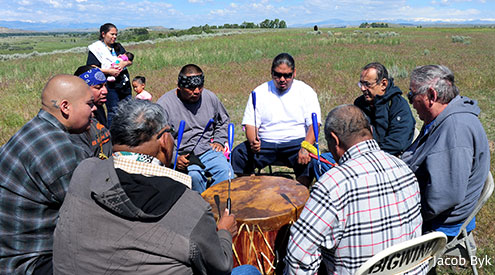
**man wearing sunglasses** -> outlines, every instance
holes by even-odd
[[[177,88],[168,92],[158,99],[157,103],[164,108],[167,121],[177,130],[181,120],[186,121],[181,144],[177,144],[180,155],[177,159],[177,169],[187,172],[192,178],[192,189],[202,193],[207,187],[207,173],[212,175],[212,185],[229,179],[231,167],[223,153],[225,143],[228,137],[228,126],[230,119],[226,109],[214,93],[204,88],[204,74],[200,67],[194,64],[187,64],[179,72]],[[214,120],[211,126],[204,131],[210,119]]]
[[[451,239],[458,234],[462,224],[473,210],[479,198],[489,171],[490,163],[490,152],[487,137],[479,118],[480,110],[476,101],[460,95],[454,81],[454,74],[446,67],[442,65],[428,65],[415,68],[411,74],[409,99],[424,124],[418,137],[410,147],[403,154],[402,158],[410,167],[418,179],[421,195],[421,210],[423,218],[423,233],[434,230],[443,232]],[[474,218],[467,227],[468,232],[475,228]]]
[[[312,113],[317,113],[318,127],[321,123],[321,113],[317,95],[311,87],[303,82],[295,79],[296,75],[295,62],[292,56],[287,53],[281,53],[273,59],[271,70],[272,80],[264,83],[255,89],[255,105],[251,93],[246,106],[242,123],[245,127],[247,140],[236,147],[233,152],[232,164],[235,173],[239,175],[252,174],[255,168],[262,168],[273,163],[280,162],[289,167],[293,168],[297,179],[305,185],[310,181],[308,165],[311,159],[306,149],[301,148],[301,142],[306,141],[313,145],[315,141],[312,119]]]
[[[373,128],[373,137],[378,143],[381,149],[393,155],[398,156],[410,145],[414,137],[415,121],[410,108],[406,101],[402,96],[402,92],[398,87],[394,85],[393,78],[388,76],[388,72],[384,65],[374,62],[363,67],[358,85],[362,93],[354,102],[368,117]]]

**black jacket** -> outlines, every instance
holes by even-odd
[[[393,155],[399,155],[406,150],[413,140],[415,125],[415,121],[408,103],[402,96],[402,91],[393,83],[393,79],[389,79],[387,88],[383,96],[375,96],[374,101],[374,108],[370,107],[366,102],[363,95],[359,96],[353,103],[358,107],[368,116],[373,127],[373,137],[378,143],[381,149]]]

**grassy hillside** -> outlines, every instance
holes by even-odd
[[[395,78],[396,84],[407,94],[409,72],[418,65],[435,64],[444,64],[454,71],[457,84],[462,94],[478,100],[482,110],[481,119],[490,141],[492,160],[494,151],[495,129],[492,122],[495,112],[493,64],[495,57],[495,36],[490,29],[430,29],[399,28],[375,30],[349,29],[324,29],[317,33],[294,29],[213,37],[192,40],[184,38],[151,44],[144,44],[126,47],[136,55],[133,66],[129,68],[131,76],[142,75],[147,77],[147,88],[154,96],[154,100],[175,87],[178,71],[183,64],[194,63],[200,65],[205,72],[207,88],[217,93],[229,112],[232,120],[236,125],[236,144],[241,142],[244,138],[239,127],[248,95],[259,84],[270,79],[270,67],[272,59],[280,52],[289,52],[296,58],[297,78],[311,85],[318,94],[323,116],[336,105],[352,102],[360,93],[356,84],[359,79],[360,68],[369,62],[376,61],[383,63]],[[0,115],[0,144],[5,143],[19,128],[36,114],[39,108],[39,96],[44,84],[51,75],[62,73],[72,74],[75,69],[86,62],[86,53],[52,55],[0,62],[0,100],[2,108]],[[479,256],[487,255],[495,260],[495,236],[490,229],[494,227],[495,213],[491,212],[494,207],[495,200],[491,199],[477,219],[478,223],[476,234],[479,246]],[[495,267],[486,267],[483,274],[494,274]],[[417,119],[417,128],[421,128],[422,122]],[[465,270],[450,271],[457,273]]]

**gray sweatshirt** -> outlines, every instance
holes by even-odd
[[[490,152],[487,137],[482,125],[478,118],[480,111],[476,101],[463,96],[456,96],[436,118],[427,134],[423,136],[424,128],[408,150],[403,154],[402,158],[410,167],[417,177],[420,185],[421,195],[422,213],[424,221],[432,224],[433,228],[443,225],[455,225],[463,222],[472,211],[479,197],[489,170],[490,162]]]
[[[180,120],[185,120],[185,127],[181,143],[179,149],[179,154],[191,151],[200,137],[209,119],[213,118],[214,122],[210,127],[194,150],[195,155],[200,155],[212,148],[210,147],[211,140],[224,145],[228,138],[228,126],[230,119],[226,109],[214,93],[206,89],[203,89],[201,97],[198,102],[191,104],[183,102],[179,99],[176,93],[176,88],[166,93],[158,99],[157,103],[164,108],[167,121],[178,132]]]

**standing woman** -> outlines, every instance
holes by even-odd
[[[118,56],[126,52],[124,48],[120,43],[116,43],[116,40],[118,32],[117,27],[111,23],[106,23],[100,27],[100,32],[99,40],[88,46],[89,52],[88,51],[87,65],[96,66],[107,76],[114,76],[116,81],[106,83],[108,92],[106,104],[108,116],[107,128],[110,127],[113,115],[118,102],[124,99],[131,98],[132,91],[128,71],[125,67],[132,65],[132,61],[122,61],[116,66],[113,67],[110,65],[116,62]]]

